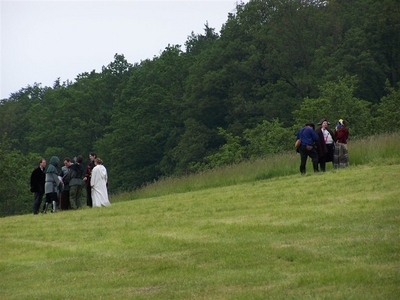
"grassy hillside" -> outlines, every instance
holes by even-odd
[[[124,201],[134,199],[140,199],[165,195],[233,185],[295,174],[299,174],[300,156],[293,150],[291,152],[270,156],[254,161],[249,161],[234,165],[215,169],[201,173],[193,174],[184,177],[174,178],[165,178],[150,184],[132,193],[120,194],[113,197],[114,202]],[[400,164],[400,131],[399,133],[385,134],[357,140],[350,140],[348,145],[350,161],[351,166],[369,165],[396,164]],[[307,169],[309,173],[312,171],[312,165],[309,158]],[[332,171],[332,164],[327,163],[327,171]]]
[[[148,194],[135,201],[115,202],[108,208],[60,212],[55,214],[15,216],[1,219],[0,299],[310,299],[400,299],[400,244],[399,231],[400,215],[399,162],[397,158],[364,165],[353,164],[351,168],[314,175],[302,176],[298,174],[257,180],[214,188],[210,187],[188,192],[175,187],[179,192],[164,191],[165,196],[152,197]],[[354,148],[353,159],[357,157]],[[298,170],[297,161],[294,170]]]

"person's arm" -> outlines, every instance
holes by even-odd
[[[60,183],[60,180],[57,174],[55,173],[51,173],[51,174],[56,185],[58,187]]]
[[[93,187],[98,179],[97,178],[98,174],[97,176],[97,172],[96,168],[94,168],[91,173],[91,175],[90,186]]]
[[[317,133],[313,130],[312,131],[312,139],[314,142],[318,142],[319,141],[319,137]]]

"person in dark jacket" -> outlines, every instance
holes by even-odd
[[[71,209],[75,210],[81,206],[82,183],[83,183],[82,179],[84,175],[84,169],[81,163],[82,163],[83,159],[82,155],[78,155],[75,160],[75,163],[73,164],[69,167],[69,171],[65,179],[69,184],[69,191],[70,203]]]
[[[46,160],[42,157],[39,162],[39,166],[31,173],[30,182],[31,189],[30,190],[34,193],[33,214],[38,214],[39,212],[40,206],[44,195],[45,179],[45,174]]]
[[[318,134],[319,139],[317,143],[317,149],[319,166],[321,171],[324,172],[326,171],[326,162],[333,162],[335,140],[335,136],[332,130],[327,126],[330,124],[327,119],[324,118],[317,124],[321,126],[316,130],[317,136]]]
[[[66,210],[70,209],[69,190],[69,182],[65,180],[69,172],[69,169],[72,164],[71,160],[69,157],[65,157],[64,160],[64,166],[60,169],[62,170],[63,186],[60,199],[60,209],[62,210]]]
[[[92,208],[93,204],[91,193],[91,182],[90,184],[91,178],[91,173],[93,169],[95,166],[94,161],[97,157],[97,154],[93,152],[92,151],[89,155],[90,162],[87,166],[87,170],[84,179],[86,187],[86,190],[87,206]]]
[[[297,139],[301,139],[301,143],[297,150],[300,154],[301,159],[300,170],[301,174],[306,174],[306,165],[308,156],[312,160],[314,172],[318,172],[318,155],[315,148],[315,144],[319,139],[314,129],[315,127],[313,123],[307,123],[304,127],[299,130],[297,134]]]

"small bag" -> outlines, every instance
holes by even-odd
[[[306,145],[306,149],[307,151],[311,151],[314,147],[311,145]]]
[[[295,143],[295,148],[298,148],[301,144],[301,139],[297,139]]]

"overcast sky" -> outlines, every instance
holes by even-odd
[[[36,82],[51,87],[56,79],[74,81],[77,75],[94,70],[101,73],[101,68],[113,61],[116,53],[124,55],[128,62],[133,64],[158,55],[169,45],[181,45],[183,51],[185,42],[192,31],[196,34],[204,34],[204,26],[206,22],[219,33],[230,12],[234,13],[237,1],[233,0],[182,0],[178,1],[162,0],[99,1],[95,0],[83,1],[21,1],[17,0],[9,1],[1,0],[0,12],[1,16],[1,48],[0,99],[8,98],[10,94]]]

